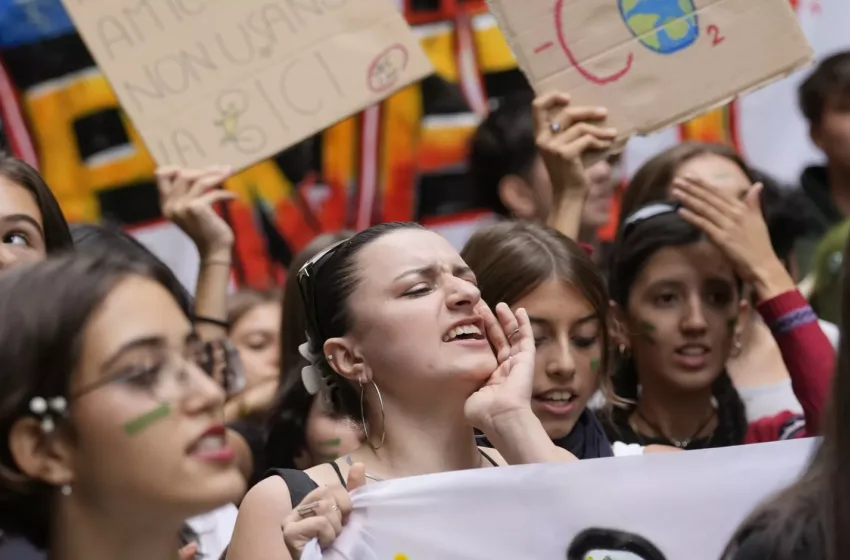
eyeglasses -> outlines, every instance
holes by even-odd
[[[161,347],[141,347],[129,350],[121,356],[114,366],[114,372],[89,385],[72,395],[72,399],[77,399],[109,384],[120,383],[146,393],[158,402],[167,403],[179,401],[188,394],[192,387],[190,370],[193,366],[201,370],[221,385],[229,395],[239,391],[244,387],[244,376],[242,366],[235,348],[228,340],[202,341],[193,337],[180,349]]]
[[[319,253],[301,267],[297,274],[297,279],[300,291],[305,308],[309,330],[317,336],[322,338],[323,334],[318,321],[318,310],[316,306],[315,289],[315,278],[322,266],[326,264],[342,245],[350,239],[346,239],[332,245],[323,251]]]

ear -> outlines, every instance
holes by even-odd
[[[328,339],[323,346],[325,358],[333,370],[338,374],[346,379],[357,382],[368,382],[371,378],[371,373],[362,357],[353,345],[348,340],[342,337]]]
[[[516,175],[508,175],[501,180],[498,187],[499,197],[503,205],[515,216],[522,219],[533,219],[537,214],[537,207],[532,189],[525,180]]]
[[[11,428],[8,441],[10,453],[14,462],[25,475],[32,479],[38,480],[57,487],[72,483],[74,476],[72,462],[73,452],[68,438],[59,427],[49,434],[44,432],[39,421],[31,417],[25,417],[16,421]]]
[[[739,307],[737,315],[737,322],[734,331],[734,337],[740,337],[748,326],[751,319],[751,303],[746,299],[742,298],[739,303]]]

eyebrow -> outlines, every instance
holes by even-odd
[[[158,350],[167,347],[168,343],[165,337],[159,336],[150,336],[136,339],[125,344],[114,353],[105,362],[102,367],[102,370],[107,371],[111,369],[127,354],[133,351],[141,349],[153,349]],[[184,336],[184,345],[187,345],[197,340],[198,337],[195,331],[191,331]]]
[[[598,313],[592,313],[588,315],[577,320],[573,322],[573,327],[580,326],[591,321],[600,319]],[[549,320],[537,317],[529,317],[529,321],[533,324],[543,325],[547,325],[551,322]]]
[[[42,226],[33,218],[31,216],[24,214],[11,214],[0,217],[0,223],[18,223],[23,222],[28,224],[35,228],[38,232],[44,235]]]
[[[394,278],[394,282],[406,277],[419,275],[424,276],[435,276],[438,268],[434,265],[430,265],[406,271]],[[452,267],[452,274],[455,276],[461,276],[469,274],[472,274],[472,269],[467,266],[456,265]]]

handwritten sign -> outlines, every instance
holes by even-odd
[[[157,162],[196,166],[218,163],[241,169],[266,158],[368,106],[432,72],[431,65],[392,0],[62,0],[74,22]]]
[[[302,555],[302,560],[494,560],[522,558],[548,560],[717,560],[737,527],[757,505],[795,480],[805,467],[818,441],[811,439],[701,451],[589,460],[565,464],[534,465],[476,470],[415,477],[368,485],[352,495],[353,510],[347,525],[332,547],[322,552],[315,540]]]
[[[521,0],[487,0],[525,74],[538,92],[557,90],[569,93],[577,104],[604,105],[610,110],[609,124],[620,130],[622,142],[633,134],[647,134],[665,126],[680,122],[727,102],[742,93],[760,87],[786,75],[810,61],[813,55],[788,0]]]

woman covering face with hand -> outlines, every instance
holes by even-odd
[[[242,504],[228,559],[264,560],[288,557],[279,532],[282,523],[285,535],[312,533],[326,546],[340,529],[347,505],[326,497],[316,500],[305,498],[299,510],[294,485],[335,488],[345,484],[353,465],[362,464],[367,480],[383,480],[432,473],[523,463],[576,460],[574,456],[554,446],[530,407],[535,352],[531,327],[524,309],[515,314],[505,305],[499,305],[495,316],[481,299],[472,271],[445,239],[414,224],[393,223],[371,227],[314,258],[301,269],[298,278],[307,312],[309,341],[305,352],[314,360],[302,373],[309,390],[329,389],[332,405],[363,425],[367,444],[338,460],[306,470],[307,479],[274,477],[265,480],[249,492]],[[478,449],[472,426],[480,428],[499,451]],[[289,538],[289,554],[296,556],[300,548]],[[326,521],[311,521],[318,515]],[[311,526],[318,522],[326,529]]]
[[[0,279],[0,305],[5,313],[0,329],[0,434],[4,443],[0,453],[0,528],[11,534],[23,534],[36,545],[49,548],[51,559],[89,560],[176,558],[177,536],[184,520],[237,499],[244,490],[244,480],[234,465],[234,454],[226,442],[222,422],[223,391],[198,365],[199,345],[187,318],[169,293],[142,266],[102,257],[62,257],[8,273]]]

